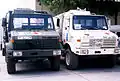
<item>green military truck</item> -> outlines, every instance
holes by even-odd
[[[24,9],[20,8],[12,11],[10,11],[6,14],[5,18],[2,19],[3,34],[2,52],[3,56],[5,56],[5,60],[7,64],[7,68],[8,74],[14,74],[16,71],[16,63],[20,61],[19,60],[23,62],[27,60],[27,61],[36,60],[42,60],[47,59],[49,60],[51,65],[51,69],[57,71],[60,69],[60,61],[61,49],[59,39],[59,35],[55,30],[55,29],[52,17],[51,15],[44,11],[36,11],[29,9]]]

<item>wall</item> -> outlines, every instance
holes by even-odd
[[[111,24],[114,25],[115,23],[115,17],[113,16],[109,16],[109,17],[111,20]],[[117,20],[118,18],[117,23],[119,26],[120,24],[120,11],[118,14]]]
[[[17,8],[30,8],[35,10],[36,8],[36,3],[35,5],[36,1],[34,0],[17,0]]]

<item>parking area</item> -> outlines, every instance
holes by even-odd
[[[2,56],[0,56],[0,81],[29,81],[27,80],[32,81],[41,81],[39,80],[46,81],[75,81],[79,80],[80,81],[120,81],[120,66],[118,65],[117,65],[113,68],[97,67],[95,66],[97,66],[92,60],[91,62],[89,61],[84,67],[77,70],[71,71],[72,70],[67,70],[65,67],[64,63],[61,63],[61,67],[60,71],[56,72],[55,71],[51,71],[47,68],[49,64],[46,62],[43,64],[29,63],[29,64],[27,63],[17,64],[17,73],[13,75],[11,75],[7,74],[6,67],[6,63],[4,61],[4,57]],[[90,64],[91,63],[93,64]]]

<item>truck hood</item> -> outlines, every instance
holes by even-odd
[[[84,30],[80,30],[78,31],[76,30],[72,33],[70,34],[75,37],[80,37],[84,39],[86,37],[92,39],[99,39],[108,38],[112,38],[113,37],[118,39],[118,36],[117,35],[113,33],[108,30],[86,30],[82,31]]]
[[[12,47],[9,49],[20,50],[25,50],[30,49],[28,50],[33,49],[60,49],[59,39],[59,35],[56,31],[50,30],[47,31],[43,30],[39,31],[39,30],[34,31],[30,30],[32,31],[12,31],[11,34],[11,38],[15,40],[13,44],[12,42]]]
[[[29,30],[31,31],[27,30],[23,30],[21,31],[11,31],[11,36],[56,36],[54,37],[58,36],[60,35],[55,31],[53,30],[44,31],[46,30]]]

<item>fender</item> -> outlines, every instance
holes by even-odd
[[[70,46],[71,51],[75,53],[75,48],[74,43],[66,41],[68,42],[64,43],[67,44]]]

